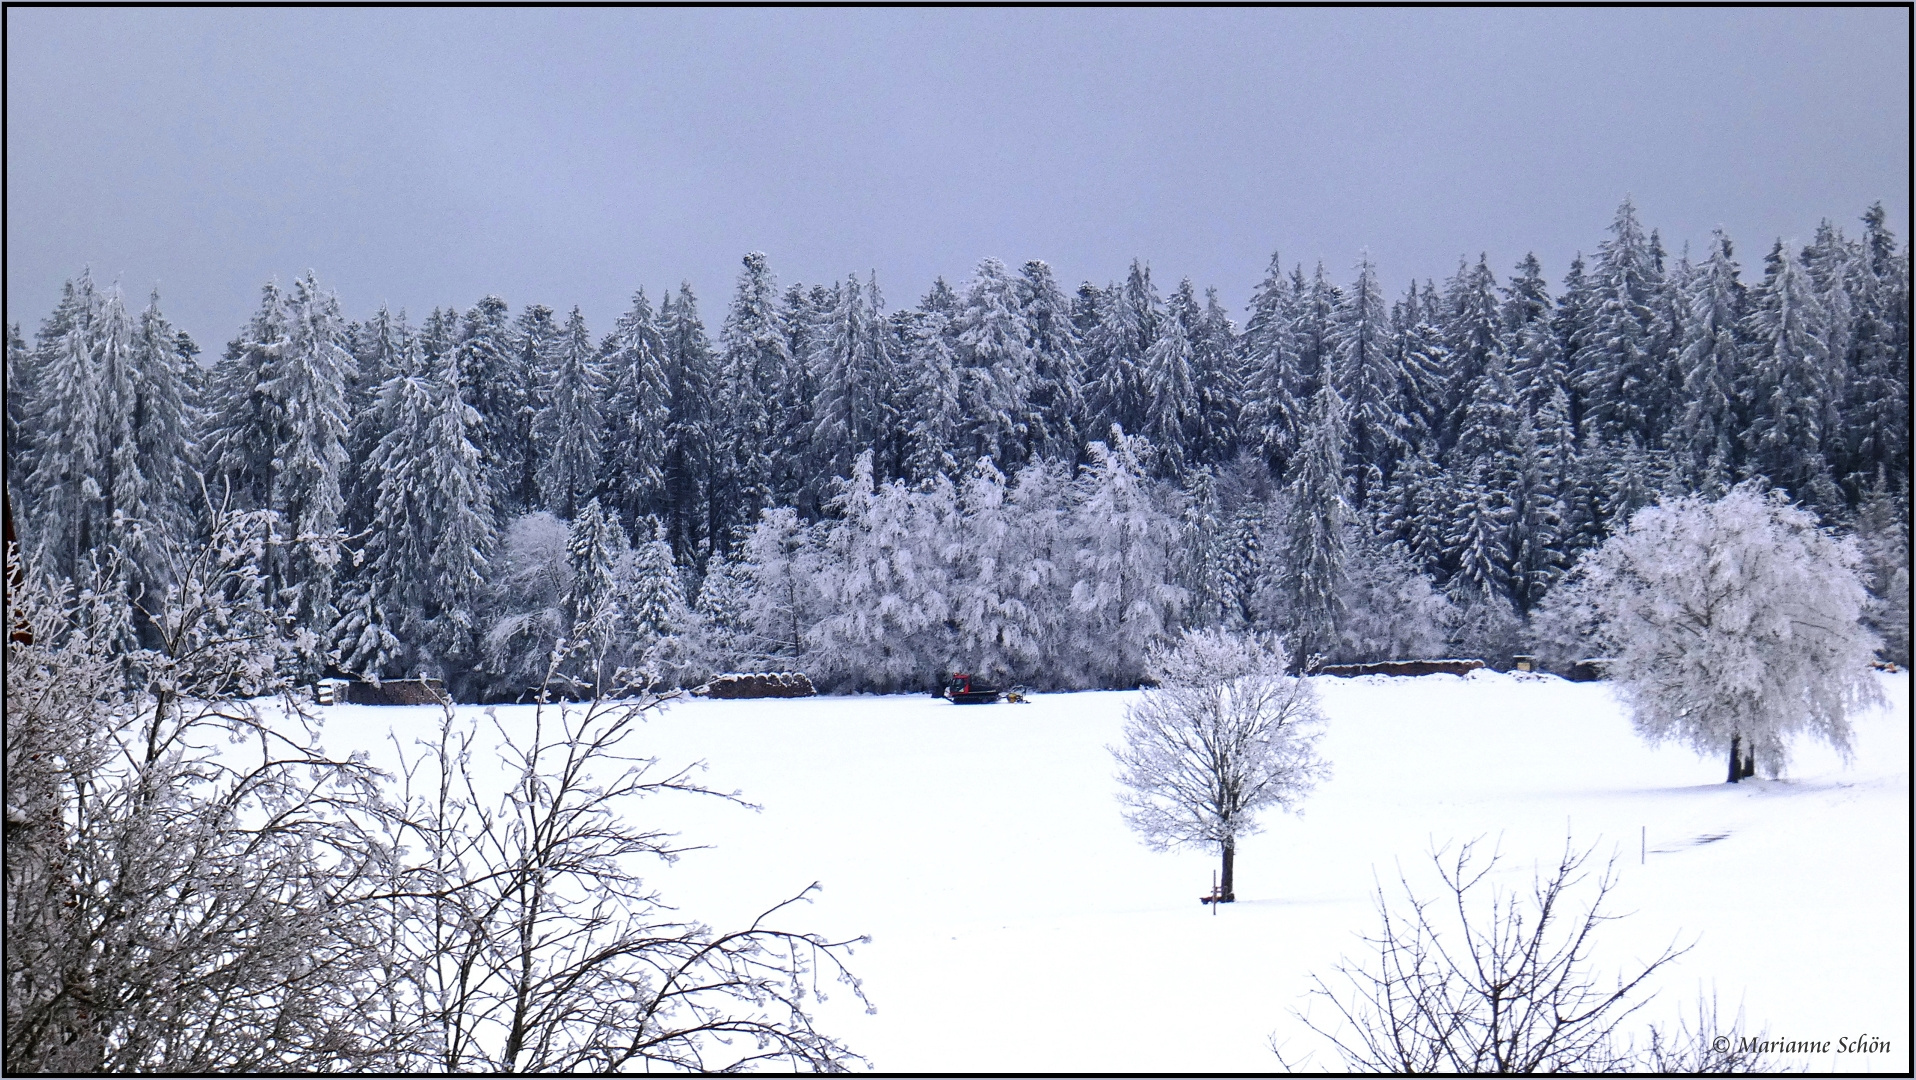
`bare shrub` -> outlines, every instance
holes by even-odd
[[[1592,851],[1567,844],[1554,869],[1536,876],[1527,895],[1500,889],[1490,882],[1501,855],[1483,855],[1477,840],[1432,854],[1445,888],[1439,900],[1419,898],[1400,874],[1403,906],[1393,906],[1379,889],[1376,899],[1381,929],[1366,941],[1374,951],[1365,962],[1340,962],[1337,988],[1315,975],[1313,995],[1329,1002],[1338,1020],[1326,1027],[1300,1015],[1306,1026],[1331,1040],[1349,1071],[1395,1073],[1511,1073],[1617,1071],[1744,1072],[1762,1068],[1761,1056],[1732,1047],[1726,1053],[1711,1046],[1720,1032],[1714,1000],[1699,1000],[1695,1025],[1647,1026],[1640,1038],[1628,1028],[1655,996],[1652,977],[1690,949],[1673,944],[1629,975],[1606,976],[1595,969],[1590,958],[1600,928],[1619,917],[1604,909],[1616,882],[1614,862],[1593,869]]]

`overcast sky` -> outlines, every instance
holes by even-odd
[[[1274,250],[1346,281],[1367,248],[1392,292],[1486,250],[1500,276],[1533,249],[1555,285],[1575,252],[1594,248],[1626,193],[1674,251],[1726,227],[1750,277],[1774,238],[1805,239],[1825,216],[1854,231],[1867,204],[1882,199],[1899,237],[1909,224],[1909,12],[1904,9],[965,10],[15,9],[7,11],[7,316],[31,334],[82,265],[141,300],[157,283],[165,311],[212,355],[244,325],[263,281],[315,270],[356,318],[387,302],[413,314],[497,292],[513,304],[581,305],[595,334],[605,332],[638,285],[653,295],[689,279],[715,337],[744,252],[764,250],[783,285],[876,272],[890,307],[914,304],[938,274],[958,283],[982,257],[1049,260],[1065,285],[1116,278],[1138,256],[1167,290],[1181,275],[1217,287],[1237,318]]]

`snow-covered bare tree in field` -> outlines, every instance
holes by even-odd
[[[1643,509],[1584,562],[1571,602],[1582,609],[1611,658],[1609,670],[1631,706],[1638,731],[1653,741],[1681,739],[1703,753],[1728,754],[1730,782],[1754,775],[1758,767],[1775,777],[1787,763],[1789,737],[1807,731],[1846,753],[1850,742],[1849,715],[1881,694],[1868,670],[1877,639],[1859,622],[1866,599],[1854,544],[1819,529],[1812,514],[1745,483],[1716,501],[1690,495]]]
[[[1225,903],[1234,900],[1234,861],[1237,837],[1257,831],[1256,814],[1271,807],[1296,811],[1303,798],[1331,771],[1315,750],[1325,722],[1309,683],[1285,674],[1285,653],[1274,642],[1214,630],[1186,631],[1175,646],[1155,652],[1150,665],[1159,688],[1147,691],[1128,714],[1123,746],[1110,748],[1119,764],[1126,820],[1153,849],[1216,845],[1222,857],[1218,895]]]

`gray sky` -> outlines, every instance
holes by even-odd
[[[1500,277],[1533,249],[1555,287],[1575,252],[1594,248],[1626,193],[1674,251],[1725,226],[1750,278],[1773,238],[1805,239],[1824,216],[1857,233],[1857,215],[1880,198],[1899,237],[1909,229],[1909,13],[1905,10],[740,10],[11,9],[7,18],[7,315],[30,335],[83,264],[141,301],[157,282],[165,311],[214,355],[252,313],[262,281],[314,269],[356,318],[387,302],[413,314],[497,292],[513,304],[580,305],[600,335],[641,284],[651,296],[689,279],[715,337],[744,251],[765,250],[783,285],[876,271],[890,307],[913,304],[939,273],[958,283],[982,257],[1049,260],[1066,286],[1118,277],[1136,255],[1167,289],[1182,275],[1218,288],[1237,319],[1273,250],[1346,281],[1367,247],[1394,295],[1411,276],[1444,278],[1462,255],[1487,250]]]

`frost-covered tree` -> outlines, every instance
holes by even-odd
[[[1283,624],[1297,643],[1296,663],[1307,665],[1334,645],[1342,618],[1346,524],[1351,518],[1344,464],[1346,433],[1343,403],[1332,380],[1325,379],[1313,401],[1310,432],[1294,463],[1289,485],[1289,517],[1281,593],[1284,601]]]
[[[1035,372],[1022,318],[1017,281],[998,259],[984,259],[979,264],[951,324],[959,384],[961,442],[967,461],[986,456],[1005,468],[1021,462],[1031,434],[1029,403]]]
[[[1848,406],[1844,412],[1851,487],[1858,490],[1867,486],[1880,468],[1892,477],[1910,474],[1910,295],[1907,245],[1898,255],[1893,235],[1886,229],[1884,211],[1879,202],[1864,215],[1865,231],[1861,252],[1852,269],[1849,289],[1855,317],[1847,363]]]
[[[779,507],[762,510],[759,523],[746,535],[739,554],[752,584],[743,616],[764,646],[767,658],[803,670],[814,652],[813,629],[828,612],[819,591],[821,560],[816,528],[801,521],[793,507]]]
[[[597,487],[603,448],[603,406],[605,379],[580,310],[574,307],[554,348],[553,366],[546,390],[544,407],[539,416],[534,433],[540,446],[539,485],[545,506],[566,519],[572,519]]]
[[[493,613],[482,644],[487,671],[493,678],[492,692],[539,690],[551,668],[553,649],[571,627],[562,603],[568,583],[567,548],[571,530],[550,512],[536,511],[513,518],[501,534],[494,563],[495,588]]]
[[[899,481],[878,485],[873,476],[873,454],[867,450],[854,463],[851,478],[840,481],[828,508],[834,517],[821,525],[821,564],[815,585],[826,607],[811,636],[812,677],[828,685],[868,687],[888,693],[926,685],[951,658],[940,648],[953,606],[940,548],[950,527],[949,486],[935,485],[915,494]],[[934,491],[947,495],[945,514],[927,513]],[[775,588],[779,579],[767,576]]]
[[[1588,280],[1588,294],[1574,301],[1584,307],[1581,345],[1573,351],[1572,376],[1583,399],[1583,416],[1608,442],[1634,435],[1642,445],[1655,445],[1661,437],[1675,390],[1665,377],[1665,358],[1657,354],[1664,334],[1654,309],[1663,274],[1631,202],[1627,198],[1617,211],[1609,239],[1602,243]]]
[[[1743,327],[1749,346],[1752,421],[1744,433],[1752,468],[1806,503],[1826,509],[1835,508],[1840,498],[1832,479],[1828,452],[1841,438],[1827,423],[1829,401],[1840,392],[1840,383],[1832,366],[1827,340],[1829,316],[1807,272],[1780,240],[1766,259],[1766,279],[1752,291]]]
[[[1222,858],[1217,900],[1234,902],[1234,863],[1238,838],[1257,831],[1256,815],[1273,807],[1297,812],[1304,797],[1331,772],[1315,749],[1324,724],[1313,689],[1305,679],[1286,676],[1284,651],[1274,642],[1211,630],[1189,630],[1173,645],[1154,651],[1150,671],[1156,682],[1128,711],[1122,746],[1109,748],[1117,761],[1126,821],[1155,850],[1185,846],[1216,847]]]
[[[902,438],[898,470],[909,479],[925,479],[940,474],[950,475],[957,471],[955,454],[961,429],[960,385],[946,315],[936,311],[902,310],[892,317],[899,350],[904,383],[899,420]]]
[[[1847,754],[1851,742],[1850,714],[1881,696],[1868,666],[1877,638],[1859,623],[1867,595],[1857,573],[1859,557],[1854,544],[1819,529],[1814,515],[1745,483],[1714,502],[1701,496],[1682,496],[1642,510],[1583,562],[1574,595],[1610,660],[1609,670],[1630,705],[1637,730],[1651,741],[1680,740],[1702,753],[1727,754],[1731,783],[1762,769],[1770,777],[1782,774],[1791,736],[1811,733]]]
[[[1156,338],[1144,356],[1142,425],[1140,432],[1157,450],[1161,474],[1171,478],[1182,478],[1191,459],[1191,449],[1200,439],[1201,408],[1198,395],[1193,342],[1201,315],[1192,283],[1187,277],[1172,294]]]
[[[642,289],[635,293],[630,310],[618,321],[606,359],[607,379],[601,485],[608,504],[629,529],[636,529],[644,516],[663,510],[665,492],[664,465],[670,416],[670,389],[666,382],[664,345],[650,304]]]
[[[1222,467],[1237,453],[1243,388],[1239,378],[1237,329],[1226,313],[1215,287],[1206,287],[1204,308],[1191,335],[1194,378],[1197,396],[1197,429],[1189,456],[1198,463]]]
[[[1186,594],[1174,581],[1180,537],[1176,517],[1160,505],[1143,463],[1153,448],[1141,437],[1128,436],[1114,425],[1109,443],[1098,441],[1089,446],[1091,460],[1077,479],[1071,529],[1078,564],[1071,592],[1075,637],[1070,647],[1082,650],[1094,666],[1096,686],[1132,686],[1144,675],[1149,651],[1175,630]]]
[[[509,472],[502,490],[505,504],[520,513],[544,507],[539,480],[545,469],[543,459],[548,449],[542,444],[538,428],[549,401],[548,394],[563,333],[549,307],[534,304],[524,308],[515,323],[513,337],[517,345],[517,359],[510,369],[512,376],[521,382],[499,398],[500,407],[515,411],[498,457]]]
[[[1746,296],[1728,237],[1718,230],[1713,236],[1709,257],[1691,280],[1685,334],[1679,357],[1684,403],[1672,439],[1689,474],[1698,485],[1722,485],[1732,478],[1740,457],[1736,434],[1743,428],[1744,350],[1739,332],[1746,313]]]
[[[722,516],[722,507],[712,501],[712,461],[717,449],[713,443],[712,397],[717,381],[713,352],[690,285],[682,282],[676,298],[665,297],[658,320],[664,341],[671,403],[665,462],[667,512],[665,518],[677,560],[701,565],[705,556],[724,543],[724,538],[710,536],[709,521]]]
[[[1854,535],[1861,556],[1860,571],[1872,600],[1863,620],[1881,639],[1881,655],[1888,661],[1907,667],[1911,664],[1911,556],[1908,489],[1894,495],[1888,492],[1880,481],[1867,491],[1854,519]]]
[[[781,322],[777,287],[766,256],[756,251],[744,256],[733,299],[722,328],[717,401],[721,413],[715,425],[718,446],[730,454],[720,469],[724,510],[719,532],[728,539],[735,526],[756,520],[757,513],[772,497],[778,427],[778,393],[783,379],[796,362]]]
[[[1331,338],[1331,377],[1345,405],[1348,454],[1345,467],[1351,475],[1353,504],[1361,508],[1383,483],[1407,448],[1401,378],[1392,356],[1388,314],[1374,268],[1367,255],[1358,264],[1358,278],[1334,314]]]
[[[1331,657],[1341,662],[1372,662],[1381,660],[1428,658],[1443,651],[1449,629],[1456,619],[1452,603],[1417,565],[1405,546],[1365,532],[1346,541],[1344,621]]]
[[[1280,256],[1274,253],[1266,274],[1253,293],[1249,320],[1239,341],[1238,376],[1244,395],[1240,434],[1247,447],[1256,451],[1276,476],[1285,474],[1290,457],[1302,442],[1308,400],[1296,397],[1303,379],[1294,322],[1296,299],[1282,270]]]
[[[458,350],[461,398],[479,413],[482,426],[478,443],[485,465],[486,483],[503,513],[509,505],[516,507],[517,480],[527,472],[524,456],[531,450],[521,437],[530,433],[529,425],[521,431],[522,412],[528,424],[532,414],[532,376],[521,368],[526,356],[508,316],[507,302],[490,294],[466,311],[460,322]]]
[[[161,536],[154,545],[164,584],[136,601],[152,633],[145,648],[128,650],[116,628],[126,620],[124,591],[54,584],[8,549],[6,690],[5,1065],[7,1073],[191,1073],[392,1068],[375,1047],[377,1020],[399,1001],[379,984],[379,934],[367,932],[363,899],[377,890],[379,845],[368,836],[373,774],[361,761],[328,757],[314,744],[315,721],[291,691],[298,649],[260,566],[276,531],[272,511],[209,507],[210,541],[183,545]]]
[[[1043,457],[1073,458],[1078,454],[1087,422],[1081,380],[1081,348],[1071,316],[1071,303],[1055,282],[1050,266],[1040,260],[1026,261],[1016,282],[1020,318],[1031,363],[1032,384],[1027,397],[1029,415],[1036,427],[1026,433],[1027,440],[1022,457],[1027,460]]]
[[[495,514],[485,483],[486,470],[478,445],[484,420],[461,398],[458,354],[450,347],[428,362],[415,339],[406,366],[382,388],[378,408],[391,422],[363,477],[377,492],[364,550],[335,636],[343,668],[381,678],[424,674],[444,679],[455,696],[463,697],[479,657],[480,610],[491,567]]]

